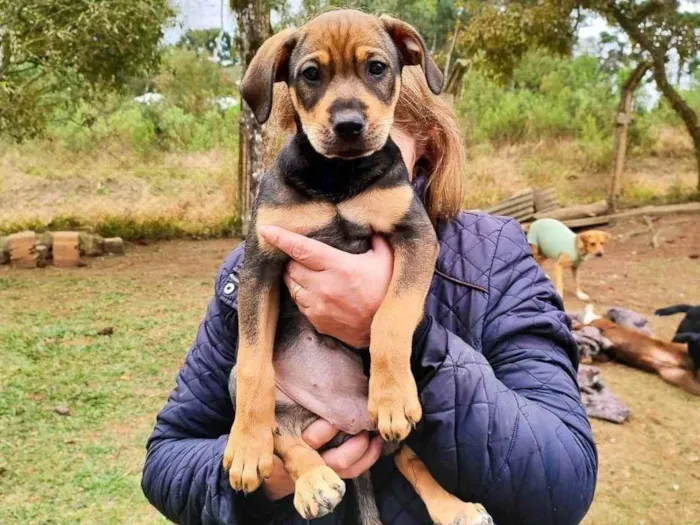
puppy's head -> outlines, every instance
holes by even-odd
[[[300,28],[282,31],[265,42],[252,60],[241,84],[241,93],[261,124],[268,119],[272,108],[273,84],[282,80],[288,83],[291,99],[304,131],[315,150],[327,157],[354,158],[368,155],[382,148],[388,139],[401,86],[401,72],[404,65],[418,65],[422,67],[428,85],[434,94],[440,93],[443,81],[442,74],[426,50],[423,39],[412,26],[388,16],[376,17],[353,10],[335,10],[318,16]]]
[[[605,243],[611,239],[611,235],[607,232],[596,230],[590,230],[583,232],[578,235],[579,251],[583,256],[591,256],[602,257],[605,251],[604,248]]]

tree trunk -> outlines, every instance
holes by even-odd
[[[246,236],[251,218],[252,204],[256,195],[260,179],[264,172],[264,126],[258,123],[249,107],[241,100],[241,108],[239,120],[238,202],[238,210],[241,222],[241,234]],[[255,53],[266,39],[271,36],[270,11],[265,0],[231,0],[231,7],[237,16],[237,36],[236,40],[238,52],[241,62],[241,78],[242,78]]]
[[[696,114],[670,83],[667,77],[666,67],[666,50],[658,47],[644,35],[637,23],[626,16],[624,12],[617,8],[611,7],[610,12],[625,32],[643,48],[652,58],[652,68],[654,79],[660,91],[669,102],[674,110],[683,121],[690,135],[694,145],[698,176],[697,188],[700,193],[700,125]]]
[[[683,121],[692,139],[694,147],[698,174],[697,189],[700,193],[700,123],[694,110],[690,107],[670,83],[667,77],[663,57],[654,57],[653,64],[653,72],[655,81],[659,89],[669,102],[674,110]]]
[[[454,33],[446,59],[444,70],[444,82],[446,86],[449,76],[449,70],[452,57],[456,44],[459,32],[461,28],[461,18],[458,17],[455,27]]]
[[[651,65],[646,62],[641,62],[630,75],[621,88],[621,97],[618,105],[616,119],[616,127],[613,151],[615,155],[615,162],[608,201],[608,205],[611,211],[616,211],[617,205],[617,201],[620,191],[627,147],[628,130],[632,117],[632,105],[634,94],[638,87],[644,75]]]

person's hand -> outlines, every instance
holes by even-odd
[[[338,250],[320,242],[278,227],[264,226],[257,231],[265,240],[290,256],[292,260],[287,266],[284,280],[294,301],[319,333],[334,337],[355,348],[368,347],[372,320],[386,294],[393,272],[393,253],[387,241],[381,235],[375,235],[372,240],[372,248],[364,254],[354,255]]]
[[[329,467],[333,469],[342,479],[353,479],[359,476],[371,468],[380,456],[382,447],[382,440],[380,435],[370,439],[367,432],[363,432],[350,438],[338,447],[327,450],[321,456]],[[263,489],[269,500],[275,501],[294,493],[294,483],[279,458],[275,455],[273,474],[263,482]],[[308,427],[302,435],[305,442],[315,449],[319,449],[331,440],[339,431],[325,420],[317,420]]]

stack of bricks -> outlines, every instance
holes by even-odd
[[[81,255],[91,257],[109,254],[124,254],[123,242],[121,238],[104,239],[98,235],[88,233],[68,232],[58,232],[37,234],[32,231],[24,231],[5,237],[0,237],[0,264],[10,263],[14,268],[38,268],[46,266],[51,260],[56,267],[76,267],[86,265],[81,259]]]

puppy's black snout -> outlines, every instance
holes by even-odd
[[[365,121],[364,116],[360,112],[352,110],[343,110],[335,112],[332,121],[334,133],[341,138],[345,140],[350,140],[358,138],[363,132],[365,128]]]
[[[602,252],[598,252],[594,255],[596,255],[596,257],[603,257],[604,253]]]

